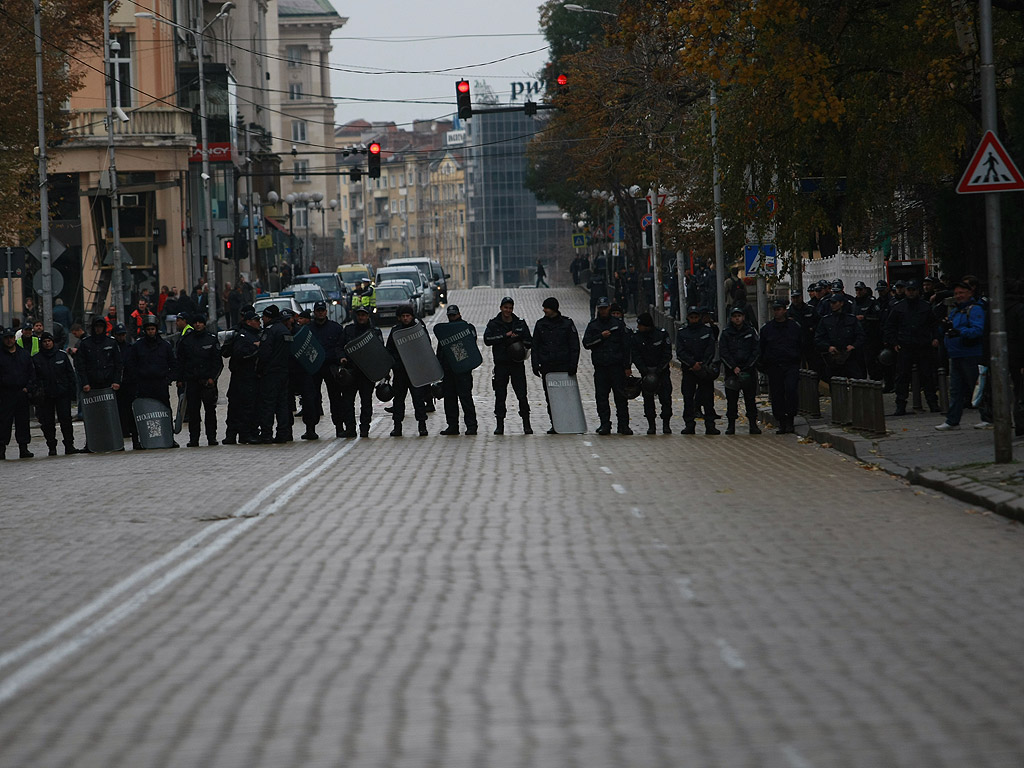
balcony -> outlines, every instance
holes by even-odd
[[[129,111],[130,120],[124,123],[115,117],[113,121],[115,145],[124,145],[154,147],[177,147],[190,148],[196,146],[196,139],[192,133],[190,113],[176,109],[162,108],[143,108]],[[75,111],[71,113],[66,145],[106,146],[108,139],[105,109]]]

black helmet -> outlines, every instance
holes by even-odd
[[[734,391],[738,391],[742,389],[741,381],[739,376],[731,372],[725,376],[723,384],[726,389]]]
[[[443,397],[443,386],[441,382],[435,382],[430,385],[432,395],[434,399],[439,399]]]
[[[644,394],[655,394],[657,391],[660,379],[656,372],[651,371],[644,375],[641,380],[641,389]]]
[[[630,399],[635,399],[641,394],[642,386],[640,379],[630,374],[624,381],[623,390],[626,397]]]
[[[377,384],[375,388],[375,394],[378,400],[382,402],[386,402],[391,401],[394,397],[393,389],[390,383],[385,380]]]
[[[350,387],[354,381],[354,376],[351,369],[343,365],[330,365],[330,371],[338,384],[343,387]]]
[[[521,341],[517,340],[509,344],[507,351],[509,357],[512,361],[521,362],[526,360],[527,356],[527,350],[525,344]]]
[[[878,364],[888,367],[895,365],[897,357],[895,351],[889,348],[884,348],[878,355]]]

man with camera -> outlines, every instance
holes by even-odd
[[[979,376],[979,366],[982,360],[982,341],[985,323],[985,313],[981,306],[974,300],[972,287],[963,281],[954,286],[953,306],[949,308],[947,317],[943,324],[946,351],[949,359],[950,377],[950,401],[945,421],[934,428],[939,431],[959,430],[960,419],[967,399],[973,392]]]

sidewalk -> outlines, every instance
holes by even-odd
[[[820,399],[822,419],[809,419],[799,416],[795,420],[796,431],[801,436],[849,455],[866,465],[872,465],[915,484],[931,488],[975,506],[982,507],[1014,520],[1024,521],[1024,438],[1013,439],[1014,463],[994,464],[993,430],[972,428],[979,420],[977,409],[965,410],[960,430],[940,433],[933,428],[944,420],[942,415],[923,411],[912,411],[901,417],[890,416],[895,410],[895,394],[884,394],[887,434],[883,437],[866,437],[853,430],[831,425],[831,399],[824,393]],[[758,397],[760,417],[766,422],[774,424],[766,395]]]

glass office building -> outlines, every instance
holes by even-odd
[[[526,146],[543,125],[543,118],[525,116],[521,111],[474,115],[468,127],[468,168],[469,234],[468,253],[470,285],[493,285],[497,287],[511,287],[534,282],[537,258],[541,259],[548,273],[548,283],[563,261],[565,272],[572,257],[570,222],[562,219],[560,210],[555,205],[539,203],[531,191],[525,187],[527,165]]]

